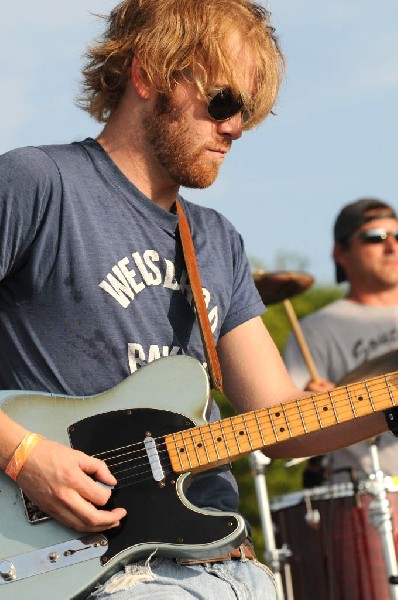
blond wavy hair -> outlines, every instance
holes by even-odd
[[[205,101],[210,89],[220,78],[236,92],[240,92],[234,75],[236,68],[228,43],[233,33],[237,32],[243,42],[244,49],[248,51],[254,68],[254,88],[250,98],[243,98],[250,112],[250,119],[245,125],[246,130],[260,123],[271,111],[276,100],[284,70],[284,60],[273,28],[270,24],[270,13],[259,4],[245,0],[122,0],[106,18],[107,26],[101,38],[86,51],[86,66],[82,69],[83,77],[82,93],[77,103],[99,122],[106,122],[122,98],[128,79],[133,55],[138,58],[150,81],[160,93],[170,96],[178,79],[188,75],[195,82],[202,97]]]

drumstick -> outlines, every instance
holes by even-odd
[[[315,381],[319,381],[320,378],[311,355],[298,320],[293,307],[289,299],[285,299],[283,302],[288,317],[291,325],[304,359],[312,380]]]

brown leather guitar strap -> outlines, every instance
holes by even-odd
[[[196,259],[195,251],[189,225],[183,209],[178,199],[176,205],[179,218],[179,227],[184,257],[198,317],[202,340],[209,371],[212,386],[218,391],[223,393],[222,377],[221,370],[204,299],[200,277]]]

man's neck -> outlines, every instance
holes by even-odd
[[[390,289],[376,292],[372,292],[361,290],[350,289],[346,299],[356,303],[369,305],[376,306],[389,306],[398,305],[398,286]]]
[[[179,186],[164,170],[159,164],[137,128],[132,128],[121,127],[118,119],[107,123],[97,140],[123,174],[145,195],[165,210],[170,211],[178,196]],[[134,136],[129,135],[129,131],[134,131]]]

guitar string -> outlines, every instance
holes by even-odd
[[[296,424],[296,422],[302,423],[303,420],[310,424],[315,422],[319,423],[322,419],[316,413],[329,412],[329,406],[325,412],[322,407],[330,404],[332,412],[334,407],[339,408],[337,405],[342,398],[346,399],[350,395],[345,389],[342,392],[340,387],[335,389],[318,395],[322,397],[323,395],[323,404],[319,401],[320,406],[315,407],[314,402],[318,396],[314,395],[308,396],[279,405],[252,411],[242,415],[238,415],[198,426],[194,425],[190,428],[171,433],[165,434],[159,437],[154,437],[155,442],[162,437],[169,435],[187,434],[192,435],[202,436],[206,431],[206,429],[215,429],[219,427],[221,432],[225,434],[226,424],[229,423],[231,428],[230,431],[234,432],[238,420],[242,421],[241,426],[247,425],[250,420],[257,421],[257,418],[268,418],[276,424],[275,417],[283,416],[287,424]],[[94,454],[99,458],[104,458],[111,453],[118,452],[142,445],[142,440],[113,449]],[[370,392],[365,389],[361,395],[369,396],[377,402],[378,396],[376,395],[382,388],[383,392],[381,395],[386,395],[384,383],[379,390],[374,387]],[[292,406],[294,411],[298,416],[286,415],[286,410],[289,410]],[[354,412],[350,402],[347,402],[347,414]],[[312,421],[307,418],[305,412],[316,416]],[[339,411],[341,416],[345,416],[340,408]],[[350,401],[355,402],[355,397],[352,397]],[[285,413],[282,415],[275,416],[277,413]],[[129,452],[136,452],[139,450],[129,450]],[[373,412],[379,412],[376,408]],[[121,458],[126,454],[120,454]],[[393,401],[390,406],[394,406]],[[274,416],[271,415],[275,410]]]
[[[153,480],[152,470],[148,469],[144,471],[141,471],[137,474],[127,473],[125,476],[119,477],[118,482],[116,486],[116,489],[127,487],[134,484],[143,483],[146,481]],[[163,472],[165,476],[169,475],[174,472],[171,468],[163,468]]]
[[[196,436],[202,439],[206,434],[206,430],[208,430],[208,435],[212,436],[212,431],[218,427],[223,435],[230,433],[236,434],[236,421],[241,419],[240,427],[250,425],[250,421],[256,422],[258,426],[258,419],[269,419],[268,428],[272,421],[276,427],[278,424],[274,418],[279,413],[285,413],[279,415],[286,424],[297,424],[293,421],[300,423],[304,429],[303,421],[307,423],[307,430],[314,423],[319,424],[319,428],[322,428],[322,418],[318,416],[317,411],[313,403],[315,396],[307,396],[307,397],[287,403],[246,413],[246,415],[240,415],[202,425],[171,433],[166,434],[158,438],[156,437],[152,438],[156,441],[166,436]],[[323,394],[325,397],[323,406],[330,404],[333,412],[333,404],[343,421],[345,416],[354,412],[351,404],[347,405],[347,409],[345,414],[337,404],[341,401],[337,393],[332,391],[331,399],[328,394]],[[105,455],[137,445],[142,445],[142,441],[129,445],[95,454],[95,456],[105,459]],[[294,411],[298,411],[297,404],[300,405],[299,416],[286,415],[286,410],[295,404]],[[369,394],[365,389],[365,394],[372,397],[376,403],[378,389],[374,388]],[[312,420],[307,417],[305,413],[315,416]],[[187,446],[191,445],[188,439],[184,441]],[[230,430],[226,431],[227,423],[230,423]],[[322,404],[318,409],[318,413],[322,412]],[[346,398],[347,392],[340,394]],[[385,387],[383,384],[383,395],[385,395]],[[379,412],[376,408],[373,412]],[[120,457],[126,456],[121,453]],[[275,410],[274,416],[271,413]],[[352,398],[353,403],[356,398]],[[329,408],[327,405],[328,411],[323,412],[329,412]]]
[[[220,426],[220,430],[223,429],[222,433],[225,435],[229,431],[226,431],[226,423],[230,419],[225,419],[222,423],[218,422],[215,422],[194,428],[189,430],[182,430],[182,432],[177,432],[173,435],[183,434],[188,432],[191,436],[196,434],[195,433],[194,429],[199,429],[199,427],[202,429],[214,429],[218,425]],[[305,417],[306,407],[303,405],[305,404],[304,400],[310,400],[310,404],[311,404],[310,408],[312,413],[316,412],[314,407],[312,405],[312,396],[306,398],[301,400],[301,406],[300,406],[303,417]],[[254,411],[260,419],[269,416],[270,419],[272,419],[272,415],[268,416],[268,409],[260,409],[260,411]],[[250,424],[250,419],[255,420],[257,425],[257,420],[254,414],[248,413],[248,417],[242,417],[243,422],[241,425]],[[320,420],[316,414],[315,417],[312,421],[307,420],[307,426],[312,424],[313,422],[318,423]],[[334,397],[333,399],[334,403],[338,402],[339,398],[338,398],[336,393],[334,393]],[[353,412],[351,406],[350,405],[348,412],[349,415]],[[377,395],[377,389],[372,389],[373,396],[375,396],[375,392]],[[188,446],[192,445],[189,440],[184,442]],[[294,421],[290,415],[290,419],[286,419],[291,423]],[[342,418],[345,416],[340,409],[340,415]],[[296,421],[300,422],[303,420],[299,416]],[[234,425],[231,426],[231,432],[235,429]],[[201,434],[197,433],[197,437],[199,434],[202,439],[203,430]],[[274,409],[278,409],[278,406],[275,406]],[[102,453],[97,456],[99,456],[106,454]],[[377,401],[377,397],[374,397],[375,401]],[[344,397],[347,395],[344,393]],[[221,439],[217,440],[221,442]],[[295,403],[297,401],[292,401]],[[286,403],[285,407],[288,405]],[[262,413],[267,413],[266,415]],[[204,433],[206,434],[206,430]],[[374,411],[377,412],[377,410]]]
[[[117,487],[119,488],[149,480],[153,481],[154,477],[152,471],[148,468],[135,467],[138,469],[138,472],[133,472],[131,468],[123,471],[122,473],[116,472],[114,474],[118,481]],[[174,469],[165,468],[163,464],[162,475],[162,480],[166,477],[171,473],[176,476],[176,473]],[[180,469],[180,472],[189,471],[193,471],[189,464],[184,465],[186,466]],[[225,462],[229,462],[230,459],[226,459]]]
[[[350,415],[354,412],[350,402],[348,404],[348,409],[343,411],[337,405],[342,398],[346,399],[349,388],[354,388],[354,386],[362,385],[363,389],[359,396],[373,398],[373,404],[377,403],[378,395],[386,395],[386,385],[380,381],[380,388],[377,388],[375,384],[373,384],[373,389],[369,387],[370,379],[368,382],[353,384],[342,389],[338,388],[331,390],[332,399],[330,399],[329,394],[319,394],[325,396],[324,401],[328,404],[335,405],[336,412],[339,414],[342,421],[347,420],[343,417]],[[236,417],[222,420],[222,425],[220,421],[194,427],[197,431],[196,436],[199,440],[202,443],[206,442],[206,432],[209,439],[210,445],[214,445],[214,435],[212,435],[211,429],[219,428],[222,435],[217,435],[217,441],[223,441],[228,452],[228,439],[225,437],[229,434],[236,438],[236,429],[234,425],[231,425],[230,431],[227,431],[226,423],[233,421]],[[303,419],[306,423],[307,429],[309,429],[313,423],[320,424],[322,421],[317,414],[313,402],[316,397],[310,396],[284,404],[283,406],[285,409],[289,406],[300,404],[301,416],[297,417],[296,421],[303,427]],[[267,426],[268,430],[273,419],[269,412],[275,410],[282,413],[282,405],[277,405],[268,409],[262,409],[249,413],[245,416],[239,415],[243,422],[239,425],[251,427],[250,421],[255,422],[257,430],[260,432],[259,423],[261,427],[261,419],[268,419]],[[140,445],[143,450],[134,450],[135,453],[140,452],[142,453],[137,457],[131,458],[112,466],[118,466],[118,464],[131,463],[141,461],[141,462],[135,465],[133,470],[141,469],[142,465],[148,466],[148,456],[142,442],[137,442],[137,443],[121,447],[123,448],[127,448]],[[189,440],[183,440],[183,449],[188,452],[193,449],[196,456],[196,462],[200,462],[200,451],[195,443]],[[166,441],[157,444],[158,451],[160,455],[162,454],[169,458]],[[190,429],[166,435],[184,436],[188,434],[192,437],[195,437],[195,431]],[[151,469],[148,469],[143,471],[139,471],[138,475],[148,475],[150,479]],[[123,469],[120,471],[115,471],[115,473],[122,473],[126,471],[130,471],[129,477],[135,477],[135,474],[131,475],[131,466],[130,469]],[[306,412],[312,415],[315,413],[315,417],[311,420],[305,417]],[[352,389],[351,396],[352,403],[355,403],[355,397]],[[287,418],[287,420],[292,426],[294,418]],[[158,438],[153,438],[156,440],[162,440],[165,436]],[[98,454],[102,456],[108,453],[105,452]],[[391,387],[389,390],[391,399],[392,393]],[[109,453],[114,453],[117,449],[108,452]],[[104,460],[110,460],[113,458],[111,457]],[[382,390],[382,394],[378,394],[380,390]],[[190,463],[189,458],[185,459]],[[283,415],[284,419],[286,416],[284,413]],[[189,464],[186,470],[189,470]],[[322,407],[322,403],[318,410]],[[378,412],[375,408],[374,412]],[[160,449],[164,446],[164,450]],[[182,457],[183,462],[185,457]],[[228,456],[224,458],[227,460]],[[365,385],[368,384],[368,388]],[[236,446],[238,443],[236,440]],[[131,452],[125,455],[131,454]],[[194,456],[191,458],[194,460]]]

